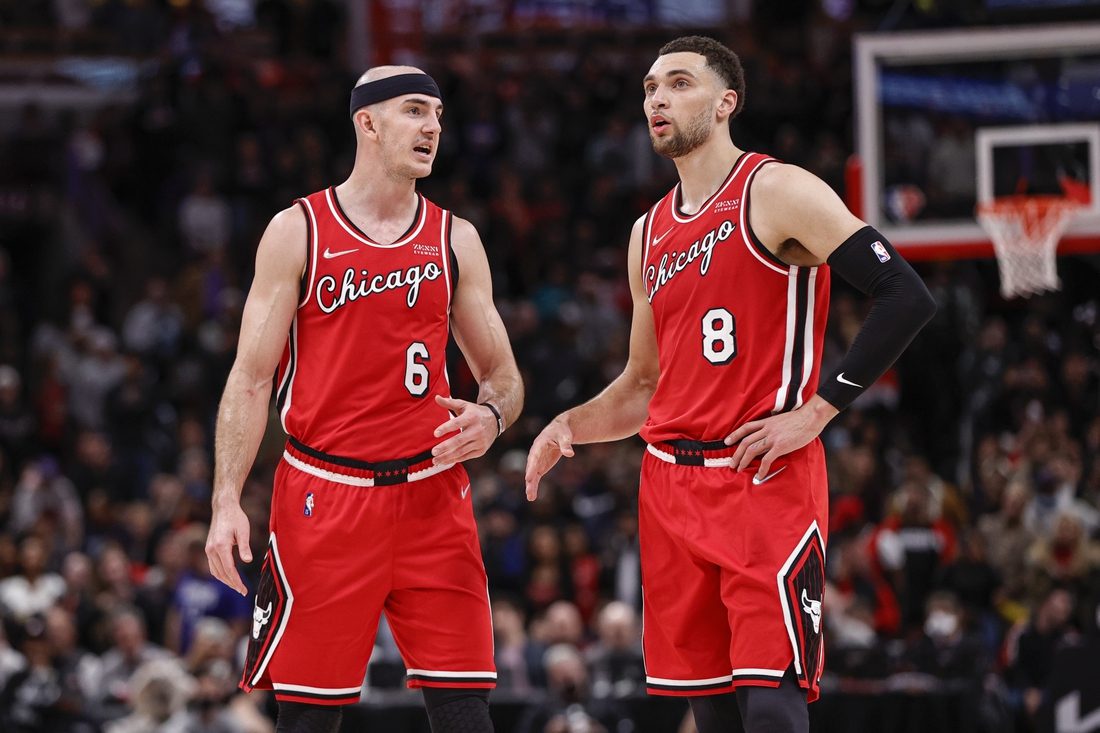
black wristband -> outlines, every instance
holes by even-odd
[[[497,437],[498,437],[504,432],[504,422],[497,408],[488,402],[478,404],[489,408],[496,418],[498,430]]]

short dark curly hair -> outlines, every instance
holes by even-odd
[[[738,94],[736,106],[730,118],[736,117],[743,108],[745,99],[745,80],[744,71],[739,58],[731,49],[714,39],[702,36],[684,36],[669,42],[660,49],[659,56],[681,52],[690,52],[702,55],[706,60],[706,65],[732,90]]]

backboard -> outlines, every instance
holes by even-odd
[[[1053,193],[1052,182],[1061,181],[1091,194],[1090,212],[1076,219],[1059,246],[1059,253],[1100,252],[1100,116],[1100,22],[996,29],[857,35],[854,50],[858,168],[856,213],[885,234],[909,260],[992,256],[992,244],[974,217],[974,207],[982,197],[1026,192]]]

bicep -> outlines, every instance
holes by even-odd
[[[853,234],[867,225],[851,212],[831,187],[818,177],[800,168],[790,165],[771,165],[763,168],[758,174],[759,183],[764,184],[758,192],[754,184],[754,213],[759,212],[764,226],[771,231],[779,242],[794,240],[823,262]]]
[[[493,301],[491,273],[481,241],[472,225],[465,221],[456,219],[453,229],[452,246],[459,264],[459,281],[456,286],[451,307],[451,322],[455,339],[478,381],[504,361],[512,361],[511,348],[505,327]]]
[[[242,317],[238,347],[234,370],[242,372],[251,380],[259,382],[271,379],[278,365],[299,301],[302,274],[305,266],[308,235],[304,215],[296,207],[282,212],[274,218],[262,238],[257,251],[255,276],[247,297]]]
[[[645,291],[642,275],[642,244],[645,216],[637,221],[632,229],[628,253],[628,276],[633,306],[627,371],[646,381],[656,382],[659,372],[659,364],[654,320],[651,306]]]

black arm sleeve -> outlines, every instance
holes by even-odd
[[[892,365],[919,331],[936,313],[936,304],[920,277],[883,236],[868,225],[857,232],[836,249],[828,259],[829,266],[855,287],[874,298],[874,303],[851,347],[833,374],[823,379],[817,391],[820,396],[839,410],[843,410]]]

